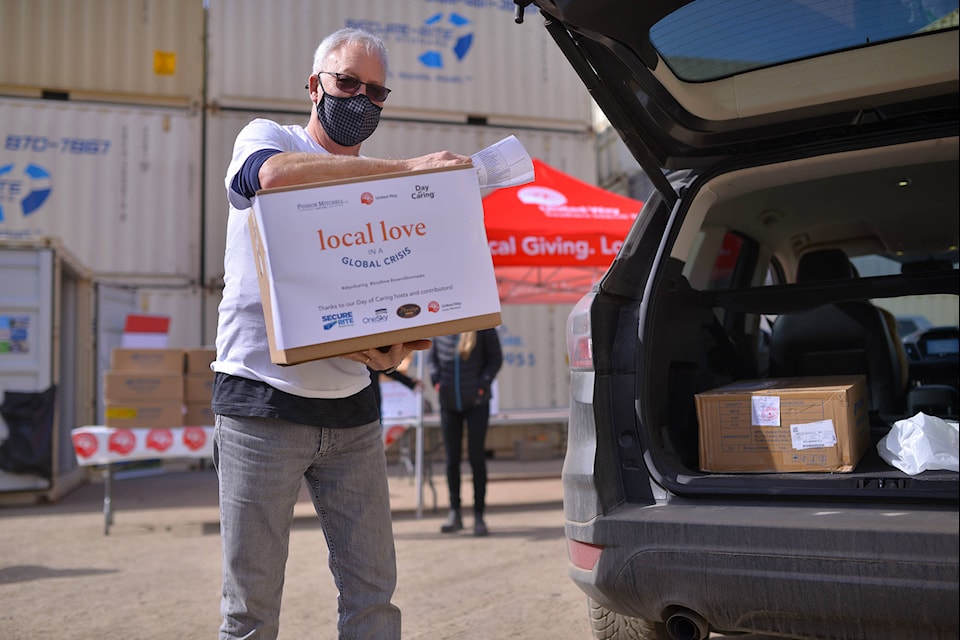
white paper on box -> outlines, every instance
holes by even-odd
[[[500,303],[483,221],[483,212],[476,172],[470,165],[437,171],[423,171],[317,185],[310,188],[284,189],[261,192],[252,203],[269,282],[275,346],[280,351],[465,318],[500,312]]]
[[[790,425],[791,435],[791,442],[793,449],[798,450],[833,447],[837,442],[836,431],[832,419],[828,419],[809,423]]]
[[[780,398],[777,396],[753,396],[751,400],[752,420],[752,424],[756,426],[780,426]]]

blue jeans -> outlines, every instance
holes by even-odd
[[[339,639],[400,639],[400,611],[391,601],[396,586],[397,574],[385,456],[379,421],[359,427],[339,429],[320,428],[264,418],[216,416],[214,460],[219,479],[220,522],[223,566],[220,639],[272,640],[277,637],[290,529],[303,477],[306,481],[329,548],[328,564],[338,590]]]

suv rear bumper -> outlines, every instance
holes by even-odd
[[[634,617],[661,622],[679,607],[700,615],[714,630],[768,633],[796,637],[955,639],[958,633],[958,515],[955,509],[847,506],[825,503],[793,506],[710,502],[679,504],[673,501],[645,507],[624,505],[586,524],[566,521],[567,538],[605,547],[593,570],[570,567],[570,576],[582,590],[607,609]]]

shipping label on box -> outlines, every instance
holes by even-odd
[[[120,371],[172,371],[183,374],[184,366],[184,352],[180,349],[138,348],[114,348],[111,352],[110,369]]]
[[[431,171],[421,171],[258,192],[249,220],[273,362],[288,364],[441,335],[493,327],[500,325],[500,302],[483,220],[483,211],[476,172],[472,165]]]
[[[183,422],[183,403],[175,400],[156,400],[152,401],[142,401],[105,402],[105,426],[117,428],[160,428],[182,426]]]
[[[105,400],[143,400],[168,399],[183,401],[184,395],[184,378],[182,374],[171,371],[120,371],[110,370],[103,374],[103,392]]]
[[[700,470],[714,472],[848,472],[853,470],[869,445],[869,410],[865,378],[861,376],[825,376],[739,381],[695,396],[699,424]]]

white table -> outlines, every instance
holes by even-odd
[[[104,534],[108,535],[113,522],[112,487],[114,464],[146,460],[195,458],[200,459],[212,459],[214,426],[189,426],[162,428],[114,428],[101,425],[86,425],[71,430],[71,437],[79,466],[103,466],[104,496],[103,504],[104,522]],[[422,517],[423,493],[423,428],[421,419],[405,417],[401,418],[384,418],[384,447],[389,446],[409,429],[415,429],[415,458],[414,462],[417,497],[417,517]],[[430,487],[436,500],[436,491],[429,477]]]
[[[104,534],[108,536],[113,520],[113,510],[111,494],[113,475],[113,463],[160,459],[187,458],[212,459],[214,426],[188,426],[164,428],[113,428],[100,425],[89,425],[72,429],[71,436],[78,463],[82,466],[103,465],[104,491]],[[427,477],[435,508],[437,497],[431,474],[424,468],[424,427],[439,427],[439,416],[435,414],[425,416],[422,411],[422,401],[420,392],[411,392],[397,382],[385,384],[383,428],[384,446],[390,446],[409,429],[414,429],[415,445],[414,469],[416,488],[416,517],[423,517],[423,479]],[[491,424],[553,423],[561,426],[566,424],[568,413],[566,409],[500,411],[491,416]]]
[[[104,517],[104,535],[108,535],[110,527],[113,523],[113,511],[111,493],[114,463],[171,458],[192,458],[211,459],[213,449],[213,426],[187,426],[163,428],[113,428],[100,425],[89,425],[75,428],[70,432],[78,464],[82,466],[103,465],[104,493],[103,509]]]

